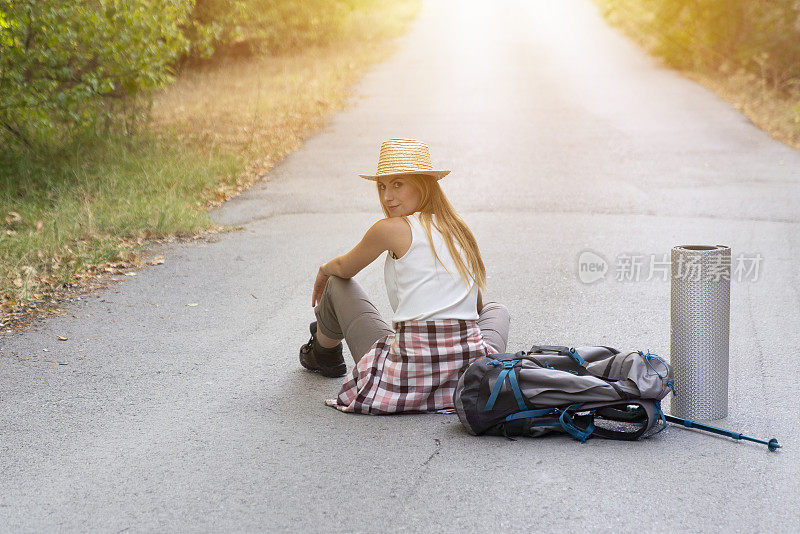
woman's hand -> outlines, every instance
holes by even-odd
[[[320,266],[316,278],[314,285],[312,296],[312,307],[315,307],[321,298],[323,292],[330,275],[325,273],[322,266]]]

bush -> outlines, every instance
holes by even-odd
[[[219,47],[228,52],[263,53],[281,53],[309,46],[326,44],[340,36],[349,13],[375,0],[91,0],[67,3],[63,0],[0,0],[0,139],[33,148],[74,138],[77,133],[105,131],[118,125],[125,134],[133,131],[139,118],[146,115],[152,90],[164,86],[172,77],[178,65],[187,60],[209,57]]]
[[[0,0],[0,130],[6,138],[30,146],[49,137],[57,137],[69,130],[102,124],[109,126],[122,111],[126,130],[132,127],[144,94],[165,84],[171,77],[171,66],[177,57],[188,50],[188,41],[180,29],[186,25],[192,6],[192,0],[93,0],[82,2],[65,2],[61,0]]]
[[[197,0],[192,17],[192,26],[188,33],[193,36],[194,50],[205,53],[212,47],[224,52],[252,54],[281,54],[309,46],[319,46],[328,44],[342,34],[348,16],[355,10],[368,6],[372,0]],[[209,47],[209,38],[215,43]]]
[[[759,76],[776,89],[787,88],[800,82],[800,0],[772,0],[768,1],[740,0],[600,0],[611,18],[635,19],[649,39],[655,42],[653,51],[663,57],[668,64],[680,68],[704,71],[743,69]]]

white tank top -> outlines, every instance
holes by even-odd
[[[394,258],[392,252],[388,250],[384,270],[384,275],[389,301],[394,312],[392,323],[409,320],[420,321],[425,320],[450,319],[477,320],[479,316],[477,310],[477,300],[478,288],[472,279],[467,287],[459,274],[442,235],[432,223],[431,234],[436,252],[441,262],[437,261],[432,252],[418,212],[404,218],[411,226],[412,242],[407,252],[401,258]],[[461,251],[460,247],[455,242],[457,250]]]

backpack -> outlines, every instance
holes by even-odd
[[[555,431],[566,432],[582,443],[592,436],[611,439],[634,440],[655,434],[666,427],[666,419],[659,403],[674,386],[673,372],[669,365],[657,355],[640,351],[623,352],[607,346],[590,346],[574,348],[559,346],[533,346],[529,352],[494,354],[474,361],[461,373],[454,395],[455,409],[462,424],[472,435],[538,436]]]

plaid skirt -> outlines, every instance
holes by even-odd
[[[453,396],[461,370],[477,359],[497,352],[485,343],[476,320],[441,319],[426,321],[405,321],[396,324],[396,331],[377,341],[361,359],[344,381],[337,398],[325,400],[325,404],[344,412],[368,414],[388,414],[402,412],[423,412],[454,413]]]

